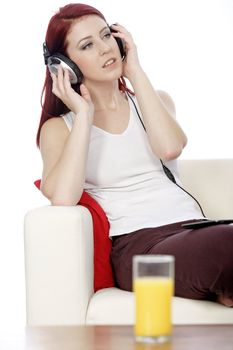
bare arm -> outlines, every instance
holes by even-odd
[[[162,91],[155,91],[145,73],[142,69],[138,69],[134,74],[130,81],[134,89],[135,93],[142,115],[151,147],[154,153],[160,158],[164,160],[169,160],[177,158],[181,153],[187,142],[187,138],[175,118],[175,107],[173,102],[169,95]]]
[[[50,200],[53,205],[76,205],[82,195],[85,178],[86,161],[88,151],[91,125],[86,116],[79,115],[76,118],[70,134],[62,118],[53,118],[47,121],[43,126],[41,130],[40,146],[43,163],[43,170],[41,186],[42,193]]]
[[[58,76],[52,74],[53,84],[53,93],[63,101],[67,106],[71,110],[75,113],[75,120],[71,132],[69,132],[62,117],[50,118],[43,126],[41,130],[40,141],[40,148],[43,161],[43,170],[41,186],[42,193],[50,200],[53,205],[76,205],[82,195],[85,178],[86,164],[90,138],[90,132],[93,119],[94,107],[87,89],[83,84],[80,86],[81,96],[73,90],[70,84],[68,72],[63,72],[60,66],[58,72]]]
[[[142,68],[139,62],[137,51],[137,48],[133,40],[131,33],[124,27],[118,24],[112,27],[118,31],[111,34],[115,37],[118,37],[123,39],[125,43],[126,54],[126,58],[123,62],[123,76],[128,78],[134,89],[138,103],[140,108],[152,151],[162,160],[169,160],[177,158],[179,156],[187,142],[186,136],[175,119],[175,107],[173,101],[167,93],[163,92],[156,92]]]

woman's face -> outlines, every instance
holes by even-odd
[[[103,82],[112,81],[119,78],[122,74],[122,62],[120,52],[115,38],[112,36],[109,28],[104,20],[98,16],[94,15],[89,15],[81,18],[74,22],[67,36],[67,52],[70,59],[76,63],[84,76],[84,80]]]

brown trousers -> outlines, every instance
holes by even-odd
[[[115,237],[113,241],[111,256],[111,261],[117,286],[122,290],[132,291],[132,258],[134,255],[153,254],[168,254],[175,256],[175,295],[186,298],[199,299],[216,300],[216,296],[220,294],[233,298],[233,225],[219,225],[196,229],[194,230],[181,228],[181,222],[159,227],[141,229],[131,233]]]

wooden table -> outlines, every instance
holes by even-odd
[[[55,327],[27,327],[21,331],[0,333],[0,349],[5,350],[83,350],[153,350],[233,350],[233,325],[200,325],[196,326],[175,326],[173,330],[172,342],[160,345],[150,345],[134,342],[133,326],[77,326]]]

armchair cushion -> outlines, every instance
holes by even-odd
[[[92,217],[93,223],[94,249],[94,291],[105,288],[114,287],[115,285],[110,259],[111,245],[112,247],[111,239],[109,239],[109,223],[105,213],[99,204],[87,193],[84,190],[83,193],[78,204],[86,207],[90,212]],[[34,183],[37,188],[40,189],[41,180],[36,180]]]

